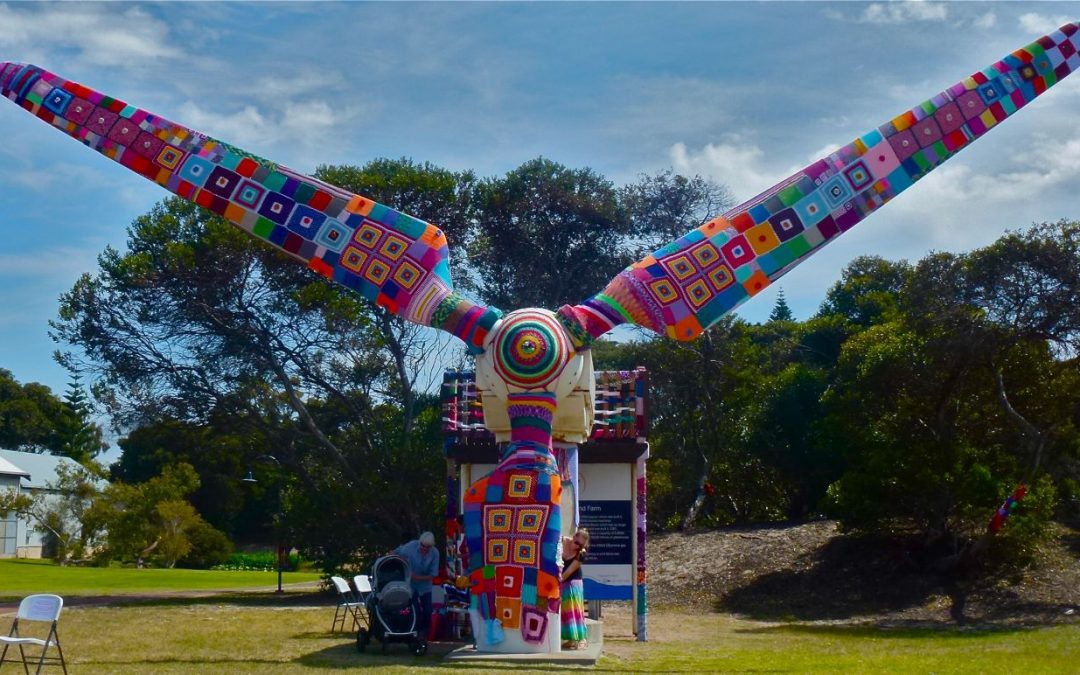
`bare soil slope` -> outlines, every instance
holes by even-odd
[[[977,626],[1026,625],[1080,621],[1080,531],[1060,526],[1053,542],[1041,549],[1038,564],[1010,576],[978,581],[928,572],[901,549],[892,550],[840,533],[833,522],[824,521],[795,526],[730,529],[687,534],[679,533],[652,535],[648,543],[650,604],[660,606],[681,605],[700,610],[727,612],[759,620],[848,622],[853,621],[902,626],[964,623]]]

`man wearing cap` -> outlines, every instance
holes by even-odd
[[[432,608],[432,581],[438,572],[439,553],[434,546],[434,536],[432,532],[426,531],[421,534],[419,538],[401,545],[394,552],[407,560],[411,570],[411,586],[419,601],[420,607],[420,614],[418,624],[421,636],[426,638],[429,630]]]

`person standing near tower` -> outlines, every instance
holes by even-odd
[[[395,549],[394,553],[403,557],[409,564],[411,571],[410,585],[419,602],[420,614],[418,625],[421,636],[427,636],[429,631],[432,609],[432,581],[438,573],[439,554],[434,545],[434,536],[432,532],[426,531],[417,539],[403,544]]]

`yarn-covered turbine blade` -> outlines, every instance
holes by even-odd
[[[1069,23],[976,73],[837,150],[758,195],[626,268],[601,292],[578,305],[560,308],[559,316],[581,346],[623,323],[636,324],[679,340],[691,340],[802,261],[886,203],[1075,70],[1080,69],[1080,23]]]
[[[369,199],[323,182],[29,64],[0,62],[0,93],[35,116],[123,166],[187,200],[209,209],[252,235],[305,262],[310,269],[354,291],[399,316],[421,325],[433,326],[454,334],[475,350],[481,349],[488,332],[501,315],[498,310],[477,305],[454,292],[449,268],[447,239],[440,228]]]

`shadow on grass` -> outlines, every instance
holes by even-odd
[[[454,643],[430,643],[428,652],[423,656],[415,656],[407,643],[389,643],[384,654],[381,643],[373,642],[363,654],[356,649],[355,641],[351,641],[299,656],[294,662],[308,667],[331,668],[346,668],[385,669],[389,667],[457,667],[456,663],[444,661],[444,656],[461,645]]]
[[[429,643],[428,652],[423,656],[414,656],[406,643],[390,643],[385,654],[380,643],[374,642],[363,654],[357,651],[354,643],[340,644],[300,656],[292,662],[308,667],[330,668],[371,669],[384,670],[391,667],[412,668],[433,668],[455,671],[487,672],[502,671],[574,670],[583,669],[593,672],[625,672],[624,669],[596,668],[573,664],[555,664],[531,662],[514,663],[494,659],[490,661],[472,660],[446,660],[446,656],[463,645],[462,643],[442,642]]]
[[[731,591],[715,603],[718,611],[738,613],[757,620],[838,620],[884,612],[893,612],[925,604],[930,597],[945,592],[937,578],[923,574],[916,574],[902,552],[883,550],[879,542],[850,538],[836,538],[814,553],[807,569],[781,571],[763,575],[746,585]]]
[[[810,556],[804,569],[786,570],[763,575],[719,598],[713,607],[718,611],[736,613],[755,620],[774,621],[854,621],[870,630],[889,629],[939,629],[965,625],[977,631],[1008,630],[1049,625],[1065,621],[1080,608],[1067,602],[1047,601],[1022,601],[1012,589],[995,587],[993,576],[982,579],[928,572],[934,559],[929,552],[902,540],[883,541],[866,538],[845,537],[834,539]],[[905,610],[918,610],[919,618],[904,617]],[[1076,537],[1069,545],[1080,546],[1080,532],[1064,538]],[[937,610],[925,611],[932,600],[938,601]]]
[[[287,592],[279,595],[272,591],[262,592],[208,592],[188,595],[154,594],[122,596],[109,596],[106,605],[118,606],[189,607],[211,605],[224,605],[254,608],[285,608],[323,607],[332,608],[337,604],[336,596],[321,592]],[[74,598],[71,605],[86,604],[100,604],[97,598],[87,598],[82,602]]]
[[[1065,547],[1075,555],[1080,557],[1080,530],[1076,529],[1076,527],[1071,527],[1066,534],[1062,535],[1060,540]]]
[[[805,635],[817,637],[843,637],[877,639],[885,638],[900,639],[966,640],[1020,633],[1033,630],[1037,627],[1030,627],[987,625],[964,627],[946,626],[924,622],[893,622],[886,626],[862,624],[856,625],[804,625],[799,624],[736,629],[735,633],[754,634],[784,634]]]

